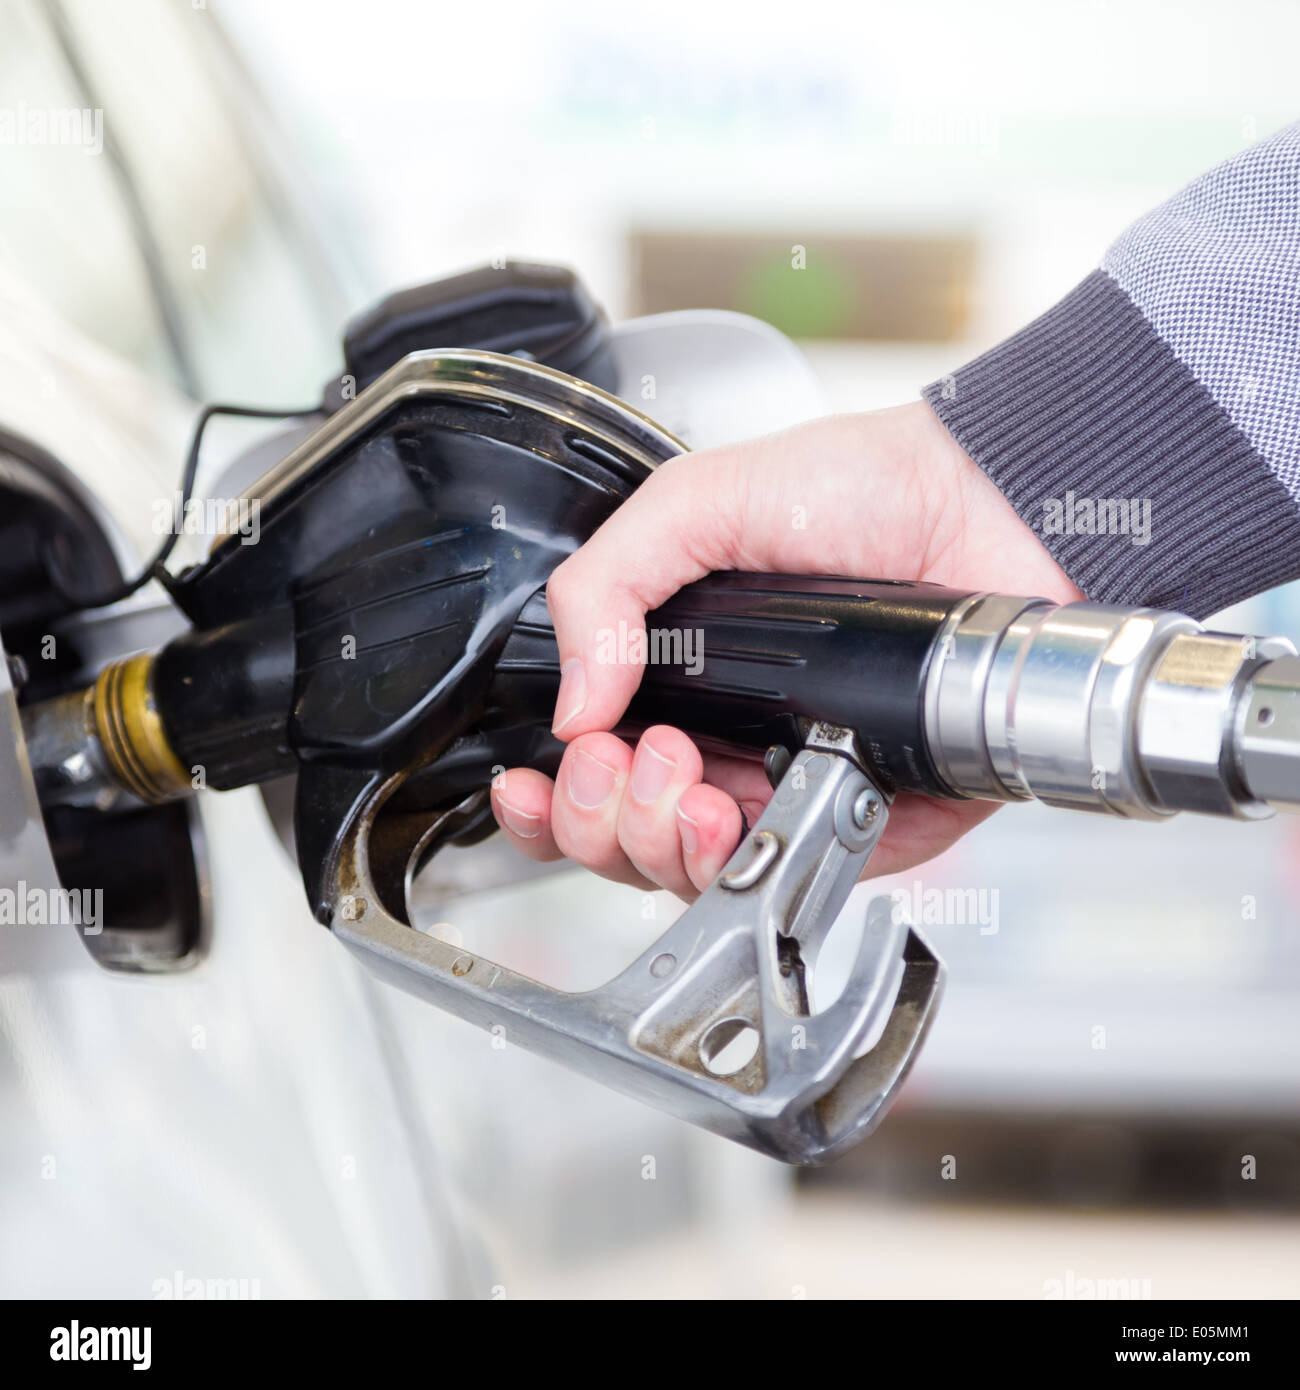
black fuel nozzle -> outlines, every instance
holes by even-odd
[[[157,654],[150,689],[180,765],[201,768],[204,785],[222,790],[297,770],[300,865],[316,912],[329,915],[333,868],[346,825],[379,786],[392,782],[390,808],[441,814],[487,786],[496,769],[520,763],[553,769],[562,750],[549,731],[559,675],[556,645],[543,595],[548,576],[678,444],[636,411],[586,384],[534,364],[479,352],[411,355],[259,482],[246,501],[260,509],[257,544],[223,536],[206,562],[173,581],[171,592],[194,626]],[[865,757],[883,784],[943,792],[926,756],[922,723],[924,671],[938,631],[962,596],[934,585],[731,574],[713,576],[687,588],[648,621],[651,664],[627,718],[629,729],[671,719],[711,745],[761,754],[776,743],[797,752],[810,719],[837,721],[858,730]]]

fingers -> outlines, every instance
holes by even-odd
[[[627,792],[620,809],[617,833],[625,854],[642,875],[684,898],[694,897],[697,887],[685,863],[683,834],[692,835],[694,826],[678,817],[679,801],[687,790],[699,785],[704,770],[701,755],[687,735],[666,726],[656,726],[644,733],[636,749]]]
[[[735,800],[717,787],[702,783],[686,790],[679,799],[676,812],[683,864],[693,890],[702,891],[711,884],[737,847],[742,833],[741,811]]]
[[[557,845],[565,856],[610,880],[646,887],[654,886],[651,880],[641,874],[626,855],[618,837],[619,814],[632,771],[633,751],[620,739],[609,733],[592,733],[574,741],[566,750],[557,775],[551,807],[551,828]]]
[[[502,832],[513,847],[529,858],[539,862],[549,862],[563,857],[551,831],[550,818],[553,784],[545,775],[530,769],[514,769],[501,774],[493,780],[490,796],[495,817]]]
[[[645,888],[663,887],[689,900],[710,884],[737,846],[742,830],[742,813],[734,798],[720,788],[703,784],[704,763],[692,740],[677,730],[658,725],[644,734],[634,751],[614,735],[599,732],[580,736],[568,746],[554,782],[534,770],[514,769],[498,777],[492,788],[492,806],[499,826],[515,848],[533,860],[548,861],[565,856],[607,878]],[[710,760],[719,775],[747,778],[728,766],[736,760]]]
[[[644,616],[684,585],[712,571],[734,567],[737,508],[733,493],[735,466],[724,451],[669,460],[570,558],[555,570],[546,594],[559,648],[562,676],[552,731],[565,740],[594,730],[612,728],[623,714],[641,678],[644,660]]]
[[[613,735],[598,733],[576,738],[567,750],[555,783],[535,770],[516,769],[500,775],[492,787],[492,804],[499,826],[514,847],[531,859],[546,862],[566,856],[608,878],[643,888],[663,887],[690,901],[712,883],[738,845],[746,821],[753,826],[771,794],[760,766],[740,759],[701,755],[686,734],[658,725],[644,735],[635,752]],[[864,877],[895,874],[932,859],[997,809],[993,803],[938,801],[916,795],[900,795],[891,808],[888,830],[869,861]]]

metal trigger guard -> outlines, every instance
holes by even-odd
[[[714,882],[647,951],[607,984],[581,994],[555,990],[405,925],[383,907],[372,876],[364,813],[344,840],[330,922],[336,935],[391,982],[483,1027],[504,1026],[507,1040],[548,1056],[632,1096],[787,1163],[824,1163],[867,1134],[887,1110],[920,1047],[942,989],[944,967],[913,927],[896,920],[889,897],[872,900],[855,962],[840,998],[817,1014],[809,1011],[807,969],[888,822],[888,798],[865,771],[852,733],[834,726],[813,723],[802,749],[782,775],[768,807]],[[738,1055],[748,1041],[753,1055]]]

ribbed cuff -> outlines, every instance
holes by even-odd
[[[1300,575],[1300,509],[1262,457],[1108,274],[1097,270],[1040,319],[958,371],[924,388],[923,395],[957,441],[999,488],[1077,586],[1096,601],[1169,607],[1198,618]]]

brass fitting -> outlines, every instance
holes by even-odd
[[[112,773],[125,788],[144,801],[157,804],[192,791],[191,778],[171,747],[153,696],[152,681],[154,655],[142,653],[104,667],[87,696],[88,712]]]

